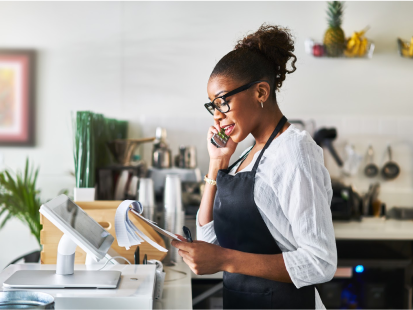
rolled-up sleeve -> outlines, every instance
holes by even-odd
[[[215,232],[214,227],[214,221],[212,221],[202,226],[199,224],[198,215],[199,211],[198,210],[196,217],[196,224],[197,240],[203,241],[214,244],[219,245]]]
[[[332,279],[337,268],[337,253],[330,206],[332,196],[331,181],[329,174],[323,163],[322,158],[313,155],[318,154],[317,145],[306,145],[311,151],[302,151],[295,154],[298,164],[284,171],[282,186],[278,187],[277,195],[284,214],[290,223],[295,241],[298,246],[296,250],[283,252],[283,256],[287,270],[293,282],[297,288],[313,284],[326,282]]]

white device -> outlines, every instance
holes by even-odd
[[[48,271],[22,270],[15,273],[3,283],[3,287],[21,288],[116,288],[120,279],[121,272],[113,270],[84,270],[74,272],[75,250],[78,245],[91,257],[96,261],[98,261],[104,258],[115,238],[71,200],[65,195],[61,195],[42,205],[39,211],[49,220],[64,233],[59,243],[58,247],[56,271]]]

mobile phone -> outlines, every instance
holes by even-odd
[[[225,147],[227,142],[229,138],[230,137],[225,134],[225,131],[222,127],[221,130],[219,133],[213,135],[210,142],[218,148],[220,148]]]

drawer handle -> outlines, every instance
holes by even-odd
[[[108,230],[110,230],[111,226],[111,223],[109,222],[98,222],[99,226],[100,225],[104,228]]]

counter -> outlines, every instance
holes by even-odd
[[[360,221],[333,221],[336,240],[344,239],[359,240],[413,240],[413,221],[407,220],[396,220],[392,219],[386,220],[378,218],[367,218]]]
[[[137,268],[145,265],[114,265],[105,267],[105,270],[118,270],[122,272],[121,280],[117,289],[38,289],[34,290],[47,293],[51,295],[55,298],[55,309],[126,309],[149,308],[151,306],[143,295],[150,289],[147,284],[151,281],[146,281],[144,272],[137,273]],[[188,266],[182,262],[172,267],[165,267],[166,276],[165,280],[162,300],[155,300],[153,303],[153,309],[192,309],[191,276],[191,272]],[[0,283],[2,283],[17,270],[54,270],[56,265],[27,264],[18,264],[9,266],[0,273]],[[86,265],[75,265],[75,270],[86,270]],[[140,274],[144,276],[136,276]]]

